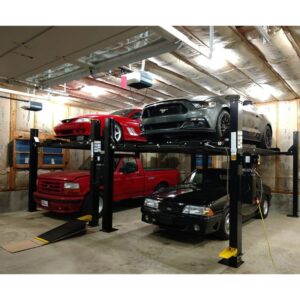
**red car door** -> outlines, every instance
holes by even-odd
[[[144,177],[143,172],[134,157],[124,157],[120,162],[117,171],[117,175],[118,179],[115,183],[119,185],[118,188],[120,195],[120,199],[132,198],[144,195]]]

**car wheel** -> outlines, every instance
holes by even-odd
[[[271,148],[272,144],[272,130],[270,126],[271,125],[266,125],[266,126],[262,135],[262,139],[260,145],[262,147],[266,149],[267,149]]]
[[[263,219],[267,218],[269,211],[269,201],[265,198],[263,198],[261,204],[260,202],[260,207]],[[257,215],[255,217],[259,219],[261,218],[261,215],[259,209],[257,211]]]
[[[114,138],[117,141],[115,142],[120,142],[122,139],[122,129],[120,125],[116,123],[115,123]]]
[[[82,213],[87,214],[91,214],[92,212],[92,200],[90,194],[88,194],[85,198],[81,211]],[[99,195],[99,209],[98,207],[99,219],[102,216],[103,212],[103,205],[104,201],[103,199],[103,195],[101,192]]]
[[[154,189],[154,191],[159,191],[161,189],[168,187],[168,184],[166,183],[159,183]]]
[[[224,138],[228,136],[229,135],[230,127],[230,113],[226,110],[222,110],[219,115],[217,120],[216,129],[217,134],[218,138]]]
[[[223,240],[227,240],[229,239],[230,231],[230,218],[229,211],[230,210],[226,209],[221,222],[218,232],[216,233],[217,237]]]

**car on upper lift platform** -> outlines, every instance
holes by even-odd
[[[225,169],[209,169],[204,172],[201,170],[195,170],[179,186],[162,189],[154,193],[146,198],[141,209],[142,213],[142,221],[160,226],[162,228],[205,234],[216,233],[219,238],[224,239],[229,239],[229,196],[227,192],[227,174]],[[271,191],[269,187],[263,184],[257,184],[256,193],[257,191],[257,198],[248,197],[245,193],[246,198],[251,199],[246,203],[242,203],[242,211],[243,219],[248,219],[252,217],[260,217],[258,206],[256,202],[260,195],[262,196],[260,203],[263,218],[267,218],[271,199]],[[246,183],[243,188],[244,193],[249,192],[250,188]]]
[[[63,138],[67,138],[73,140],[85,140],[89,138],[91,133],[91,120],[96,120],[100,121],[100,134],[103,138],[103,132],[105,124],[105,120],[108,118],[111,118],[115,120],[115,128],[114,137],[117,142],[125,141],[130,142],[146,142],[146,139],[140,135],[141,131],[140,127],[140,123],[141,109],[125,109],[113,112],[109,114],[91,114],[79,116],[75,118],[67,119],[61,121],[61,124],[57,125],[54,129],[56,137]]]
[[[217,96],[209,98],[205,100],[199,100],[199,97],[186,98],[165,100],[145,106],[142,113],[142,135],[146,137],[149,142],[171,141],[193,139],[202,139],[209,135],[214,135],[219,139],[224,139],[229,135],[230,123],[230,101],[233,99],[239,99],[239,95],[229,95],[225,96]],[[258,113],[250,100],[245,100],[243,103],[242,124],[243,128],[243,140],[257,144],[263,148],[271,148],[272,142],[272,128],[270,123],[264,115]]]

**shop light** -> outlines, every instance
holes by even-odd
[[[82,86],[81,91],[84,92],[88,93],[95,97],[97,97],[103,95],[107,93],[107,90],[103,88],[96,86],[89,86],[87,85],[83,87]]]

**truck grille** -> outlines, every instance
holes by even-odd
[[[63,191],[63,182],[59,181],[49,180],[39,179],[39,192],[43,193],[56,194],[61,194]]]
[[[183,104],[179,103],[165,103],[167,104],[163,104],[151,106],[145,109],[143,113],[143,118],[155,117],[162,116],[178,114],[183,114],[187,113],[187,109]]]
[[[159,209],[161,212],[173,214],[181,213],[183,209],[184,206],[181,206],[176,203],[172,203],[163,201],[159,205]]]

